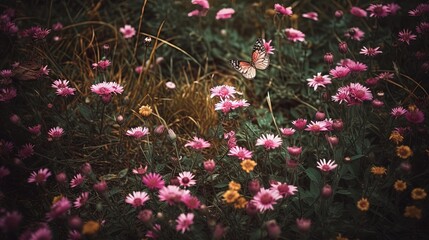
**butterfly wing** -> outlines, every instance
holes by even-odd
[[[267,53],[262,40],[261,38],[258,38],[253,47],[252,56],[252,64],[255,68],[260,70],[264,70],[268,67],[269,63],[269,54]]]
[[[256,69],[250,62],[237,60],[230,60],[230,62],[232,66],[235,70],[239,72],[247,79],[253,79],[256,75]]]

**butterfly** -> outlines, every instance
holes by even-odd
[[[256,75],[256,69],[263,70],[264,70],[268,67],[269,63],[269,56],[264,46],[264,44],[261,38],[258,38],[255,43],[253,47],[252,53],[251,60],[250,62],[246,61],[236,60],[230,60],[230,62],[232,66],[235,70],[239,72],[247,79],[253,79]]]

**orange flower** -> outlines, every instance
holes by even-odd
[[[139,108],[139,112],[142,116],[146,117],[152,114],[152,108],[148,105],[144,105]]]
[[[86,235],[92,235],[98,232],[100,228],[100,224],[96,221],[93,221],[91,220],[87,222],[83,225],[82,233]]]
[[[239,209],[245,208],[247,204],[247,199],[246,201],[245,197],[242,196],[240,197],[235,201],[234,208]]]
[[[389,140],[390,140],[396,144],[398,144],[402,142],[404,138],[398,131],[392,131],[391,136],[390,134]]]
[[[401,145],[396,148],[396,155],[401,158],[404,159],[406,159],[413,155],[413,152],[410,147],[405,145]]]
[[[227,190],[223,195],[224,200],[228,203],[232,203],[236,201],[238,199],[240,195],[237,191],[233,190]]]
[[[371,169],[371,173],[373,173],[375,175],[381,175],[386,174],[387,169],[383,167],[379,167],[373,166]]]
[[[357,208],[362,211],[367,211],[369,210],[370,204],[368,200],[366,199],[368,198],[361,198],[357,203]]]
[[[411,193],[411,195],[412,199],[417,200],[421,200],[425,198],[426,198],[427,194],[423,188],[414,188]]]
[[[227,186],[229,186],[229,190],[239,191],[241,189],[241,185],[238,183],[234,181],[230,181],[229,185]]]
[[[405,207],[404,216],[407,217],[412,218],[421,219],[422,211],[422,210],[413,205],[414,206],[409,206]]]
[[[243,167],[241,168],[248,173],[249,173],[249,172],[254,170],[254,168],[257,164],[256,162],[250,159],[246,159],[244,160],[239,164]]]
[[[401,180],[397,180],[394,184],[394,187],[396,191],[404,191],[407,187],[407,186],[406,182],[405,182]]]

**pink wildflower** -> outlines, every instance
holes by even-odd
[[[28,127],[28,131],[32,134],[37,136],[38,135],[40,134],[41,130],[41,124],[38,124],[30,127]]]
[[[390,114],[396,118],[397,118],[405,114],[406,112],[407,114],[407,110],[400,106],[398,107],[396,107],[392,109]]]
[[[71,189],[72,188],[76,187],[82,184],[85,179],[84,175],[83,177],[79,172],[78,174],[76,174],[70,182]]]
[[[221,99],[228,98],[235,98],[234,94],[238,93],[237,92],[234,87],[226,85],[220,85],[222,86],[217,86],[210,89],[211,93],[210,97],[212,98],[217,96],[221,98]]]
[[[108,68],[111,64],[110,60],[106,59],[102,59],[104,60],[100,60],[99,62],[95,63],[92,64],[93,68],[94,69],[99,68],[103,70],[107,69],[107,66]]]
[[[324,172],[328,172],[334,169],[338,166],[335,162],[334,160],[328,160],[328,162],[327,163],[325,159],[320,159],[317,163],[317,168]]]
[[[357,27],[351,27],[353,28],[349,28],[344,35],[345,36],[353,40],[360,41],[363,39],[365,33],[360,29]]]
[[[195,136],[194,138],[193,136],[193,140],[189,140],[184,146],[186,147],[190,147],[196,150],[200,150],[205,148],[209,148],[211,145],[210,143],[205,140],[201,138],[199,138]]]
[[[291,147],[287,147],[287,149],[288,153],[292,156],[299,156],[302,152],[302,147],[293,146]]]
[[[210,8],[208,0],[192,0],[191,3],[194,4],[201,6],[204,9],[208,9]]]
[[[392,15],[396,15],[396,14],[401,8],[398,4],[394,3],[389,3],[385,5],[390,9],[390,14]]]
[[[334,78],[344,78],[348,76],[350,72],[350,69],[348,67],[338,66],[333,69],[330,70],[330,75]]]
[[[168,203],[169,205],[173,205],[175,203],[180,202],[183,195],[187,195],[190,192],[181,190],[178,186],[170,185],[166,186],[165,186],[159,190],[159,197],[160,201],[164,201]]]
[[[133,173],[138,175],[142,175],[146,173],[148,166],[143,167],[140,163],[140,166],[139,167],[132,170]]]
[[[136,138],[134,139],[139,139],[149,134],[149,129],[146,127],[135,127],[137,128],[132,128],[129,130],[127,130],[126,135],[132,137]]]
[[[13,99],[17,96],[17,92],[15,88],[13,87],[9,87],[5,88],[0,88],[0,102],[5,102],[9,101]]]
[[[0,229],[4,232],[10,232],[14,231],[18,229],[20,224],[22,220],[22,214],[16,211],[9,212],[9,211],[0,217]],[[4,213],[4,209],[2,209],[2,213]]]
[[[161,189],[164,187],[165,183],[165,182],[160,174],[156,173],[149,173],[142,177],[142,181],[144,185],[150,189],[154,190],[155,189]]]
[[[228,19],[232,17],[232,16],[235,12],[235,10],[231,8],[224,8],[220,10],[219,10],[216,15],[216,20],[223,19]]]
[[[270,54],[274,54],[274,52],[275,48],[272,46],[271,45],[272,40],[267,41],[264,39],[263,38],[263,42],[266,53]]]
[[[64,133],[64,129],[60,127],[53,127],[55,128],[51,128],[48,132],[49,137],[53,139],[59,139]]]
[[[192,186],[196,184],[196,180],[194,180],[195,175],[188,171],[184,171],[186,172],[179,173],[179,177],[177,178],[179,181],[180,185],[186,188]]]
[[[409,46],[411,40],[416,40],[417,36],[413,34],[411,30],[407,29],[403,29],[402,31],[398,33],[398,39],[399,41],[407,43]]]
[[[281,134],[287,137],[292,136],[296,131],[295,129],[291,128],[280,128],[280,132],[283,133]]]
[[[316,21],[318,21],[318,13],[316,12],[310,12],[302,14],[302,17],[310,19]]]
[[[294,195],[298,190],[298,188],[296,186],[287,184],[288,183],[280,183],[282,182],[273,181],[270,185],[270,190],[277,190],[282,197],[285,198]]]
[[[136,207],[143,206],[145,202],[149,200],[149,197],[147,193],[145,192],[137,191],[133,191],[133,193],[128,194],[128,195],[125,200],[126,203],[130,204],[134,207]]]
[[[194,223],[194,214],[192,213],[186,213],[188,214],[183,213],[181,214],[180,214],[176,220],[177,224],[176,226],[176,230],[181,232],[183,234],[185,231],[190,230],[190,226]]]
[[[42,227],[41,227],[35,231],[31,233],[31,234],[28,239],[31,240],[49,240],[53,239],[52,233],[48,226],[47,225]]]
[[[252,157],[252,152],[243,147],[236,146],[232,148],[229,151],[228,155],[230,156],[234,156],[240,159],[241,160],[247,159],[251,159]]]
[[[310,230],[311,226],[311,219],[301,218],[297,218],[296,220],[297,228],[301,231],[305,232],[309,230]]]
[[[280,145],[281,147],[282,142],[281,138],[278,136],[274,136],[274,134],[266,134],[257,139],[256,146],[264,146],[266,150],[274,149],[279,147]]]
[[[200,208],[201,204],[201,203],[197,197],[189,195],[184,195],[181,199],[181,201],[185,204],[187,208],[191,210],[198,209]]]
[[[277,203],[275,202],[282,197],[281,196],[277,190],[273,190],[269,189],[261,188],[259,192],[255,195],[251,201],[252,203],[256,205],[256,207],[260,212],[264,212],[269,209],[272,210],[274,209],[273,205]]]
[[[359,53],[370,57],[373,57],[377,55],[382,53],[383,52],[378,49],[381,47],[371,48],[367,48],[364,46],[360,51]]]
[[[326,87],[326,85],[331,84],[331,78],[329,78],[329,75],[324,75],[322,76],[320,72],[316,74],[318,75],[313,75],[313,78],[309,78],[307,79],[308,83],[307,83],[309,87],[314,87],[314,91],[316,91],[318,87]]]
[[[102,83],[93,84],[91,87],[91,92],[95,93],[101,96],[109,95],[114,94],[121,94],[123,91],[123,87],[120,85],[114,82],[100,82]]]
[[[89,196],[89,192],[82,192],[79,196],[75,201],[74,204],[73,202],[75,208],[80,208],[84,205],[85,205],[88,200]]]
[[[366,10],[370,13],[370,17],[374,17],[379,18],[388,16],[390,12],[390,10],[388,6],[380,4],[371,4]]]
[[[292,7],[285,7],[281,5],[276,3],[274,6],[275,11],[280,14],[287,16],[291,16],[293,14]]]
[[[292,123],[297,130],[302,130],[306,127],[307,121],[306,119],[299,118],[299,119],[292,121]]]
[[[120,32],[122,33],[124,38],[126,39],[131,38],[136,34],[136,32],[135,28],[130,25],[125,25],[125,26],[120,28]]]
[[[29,183],[36,183],[36,185],[42,184],[46,182],[49,176],[53,175],[52,174],[47,168],[41,168],[43,169],[39,169],[37,173],[34,170],[31,174],[27,181]]]
[[[40,75],[44,75],[48,76],[51,69],[48,69],[48,65],[44,65],[46,66],[42,66],[39,71],[40,73]]]
[[[285,31],[285,36],[286,34],[287,39],[293,42],[297,42],[298,41],[303,42],[305,39],[305,34],[298,30],[293,28],[287,28],[283,31]]]
[[[311,121],[311,123],[307,125],[306,131],[314,132],[315,133],[323,131],[328,131],[328,129],[326,127],[326,123],[323,121]]]
[[[367,65],[356,61],[350,61],[347,65],[347,66],[350,70],[352,72],[363,72],[367,70]]]
[[[62,197],[59,201],[55,202],[51,207],[50,212],[49,212],[46,214],[48,221],[51,221],[66,214],[70,209],[72,206],[71,202],[65,197]]]
[[[423,112],[417,108],[415,108],[415,109],[407,111],[405,114],[405,119],[406,117],[407,121],[415,124],[419,124],[423,122],[424,122],[425,117]]]
[[[34,153],[34,147],[36,147],[32,144],[29,143],[25,144],[18,150],[18,157],[22,158],[20,159],[25,159],[32,156]]]
[[[367,12],[365,10],[355,6],[354,6],[350,9],[350,13],[355,16],[360,17],[365,17],[367,16]]]

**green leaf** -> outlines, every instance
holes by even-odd
[[[321,175],[319,171],[318,171],[314,168],[307,168],[305,172],[306,174],[310,179],[311,180],[316,183],[320,183],[321,181]]]
[[[119,172],[117,177],[120,178],[121,178],[125,177],[128,172],[128,170],[130,169],[126,168],[124,169]]]

